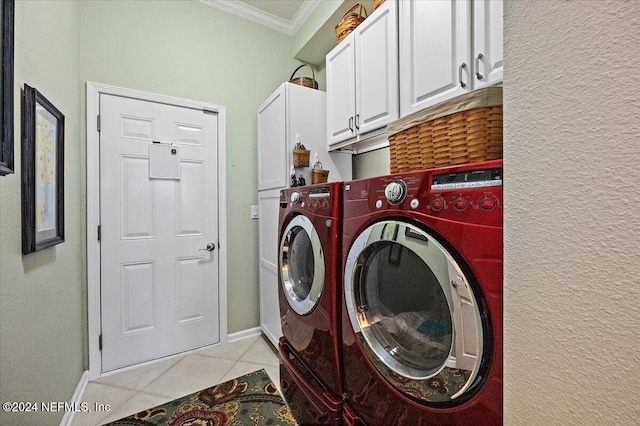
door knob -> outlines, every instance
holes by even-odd
[[[199,249],[199,251],[211,251],[215,250],[215,244],[213,243],[208,243],[205,249]]]

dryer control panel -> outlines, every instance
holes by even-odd
[[[444,209],[449,205],[454,209],[461,212],[471,207],[475,207],[485,211],[490,211],[502,204],[492,189],[499,188],[499,194],[501,199],[502,175],[503,171],[501,167],[495,169],[491,169],[464,171],[432,175],[431,181],[430,191],[433,195],[430,201],[430,208],[434,211],[440,211]],[[473,199],[472,194],[480,194],[478,199]],[[449,194],[451,198],[448,201],[443,194]],[[470,192],[466,190],[475,190]]]
[[[502,160],[494,160],[485,162],[383,176],[345,183],[344,200],[344,214],[345,218],[383,211],[413,212],[451,220],[495,226],[502,226],[503,177]]]
[[[281,191],[280,198],[280,205],[281,209],[296,210],[312,214],[326,216],[333,216],[338,214],[337,210],[336,197],[340,197],[341,193],[341,187],[334,184],[327,184],[323,185],[316,185],[292,188]]]

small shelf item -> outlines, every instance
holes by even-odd
[[[336,25],[335,30],[338,44],[345,38],[361,23],[367,18],[367,12],[365,7],[360,3],[356,3],[352,8],[347,11],[339,23]]]
[[[289,80],[289,83],[295,84],[314,89],[318,89],[318,83],[315,79],[315,73],[313,67],[308,64],[304,63],[297,67],[292,74]],[[294,78],[296,72],[305,66],[310,68],[312,72],[312,77],[298,77]]]
[[[306,185],[306,181],[302,174],[301,173],[299,177],[296,177],[295,172],[294,166],[292,164],[291,169],[290,180],[291,178],[290,185],[292,187],[304,186]]]
[[[315,157],[315,161],[314,166],[312,172],[312,184],[326,183],[328,180],[329,170],[324,170],[322,164],[318,159],[318,155],[316,152]]]
[[[308,167],[309,165],[310,154],[310,150],[307,150],[300,140],[300,136],[296,134],[296,143],[293,150],[293,164],[295,168]]]

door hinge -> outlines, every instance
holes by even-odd
[[[100,334],[98,339],[99,349],[101,352],[102,350],[103,345],[102,342],[102,334]]]
[[[97,131],[100,132],[101,130],[101,116],[99,115],[97,115]]]
[[[97,230],[97,237],[98,241],[101,241],[101,225],[98,225]]]

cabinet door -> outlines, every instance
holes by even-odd
[[[475,89],[480,88],[502,82],[503,78],[503,0],[473,0],[474,14],[473,21],[473,43],[474,47],[473,52]]]
[[[354,34],[352,33],[336,46],[326,57],[327,112],[327,133],[330,146],[334,144],[351,138],[355,136],[354,120],[355,116],[355,88],[354,55]]]
[[[397,2],[388,0],[355,30],[356,110],[355,126],[359,135],[380,128],[398,118],[399,110],[398,83],[398,67]]]
[[[468,92],[472,87],[470,57],[470,5],[468,1],[437,0],[432,1],[400,1],[400,62],[401,66],[400,77],[401,117]]]
[[[258,190],[287,187],[287,150],[285,113],[285,95],[284,84],[264,102],[258,110]]]
[[[277,346],[278,339],[282,336],[278,297],[278,250],[279,238],[278,234],[279,204],[280,189],[259,192],[259,270],[260,292],[260,321],[261,329],[273,344]]]

